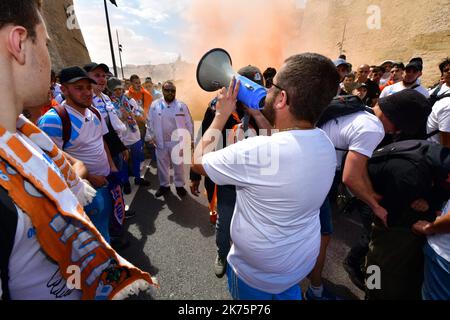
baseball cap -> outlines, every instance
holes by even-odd
[[[340,65],[344,65],[344,64],[348,66],[351,70],[352,66],[352,65],[345,60],[340,58],[341,59],[338,59],[333,62],[336,68],[340,66]]]
[[[90,72],[98,68],[102,68],[105,72],[106,73],[110,73],[109,67],[105,64],[101,63],[102,64],[98,64],[94,62],[88,64],[83,67],[86,72]]]
[[[384,114],[397,128],[399,130],[407,134],[414,134],[423,129],[426,124],[428,117],[431,112],[431,105],[424,95],[413,89],[407,89],[383,98],[380,98],[378,104]]]
[[[77,66],[73,67],[66,68],[61,70],[60,75],[59,74],[61,84],[71,84],[84,79],[90,80],[89,81],[94,84],[98,84],[94,80],[89,77],[85,70]]]
[[[238,75],[239,74],[258,84],[264,87],[263,76],[261,72],[257,67],[250,65],[247,66],[242,68],[238,71]]]
[[[116,78],[112,77],[107,82],[107,86],[108,88],[111,92],[119,88],[122,89],[124,88],[122,81]]]

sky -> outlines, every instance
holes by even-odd
[[[122,57],[124,65],[131,64],[138,65],[168,63],[173,62],[180,56],[186,61],[195,62],[196,57],[185,50],[191,40],[186,35],[188,29],[192,34],[192,19],[190,12],[195,2],[199,3],[202,1],[182,0],[117,0],[117,8],[107,0],[114,46],[116,54],[116,61],[119,66],[116,31],[117,30],[123,49]],[[105,62],[112,65],[103,0],[74,0],[75,12],[92,60]],[[297,7],[304,7],[307,0],[295,0]],[[209,0],[215,4],[227,3],[227,0]],[[262,3],[277,2],[281,0],[258,0]]]

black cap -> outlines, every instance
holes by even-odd
[[[98,64],[94,62],[88,64],[83,67],[86,72],[90,72],[98,68],[103,68],[101,69],[105,71],[105,73],[110,73],[109,67],[105,64],[101,63],[102,64]]]
[[[411,60],[406,66],[404,70],[413,68],[418,71],[422,71],[423,69],[423,64],[418,60],[419,58]]]
[[[239,70],[238,73],[239,74],[258,84],[264,87],[263,76],[261,72],[257,67],[249,65],[249,66],[244,67]]]
[[[428,117],[431,112],[431,105],[424,95],[413,89],[407,89],[383,98],[380,98],[378,104],[384,115],[394,124],[397,129],[406,134],[414,134],[423,129],[427,122]]]
[[[71,84],[76,82],[80,80],[86,79],[90,81],[91,83],[96,84],[98,84],[94,80],[90,78],[86,72],[86,71],[79,67],[75,66],[76,67],[71,67],[61,70],[60,75],[59,74],[61,84]]]

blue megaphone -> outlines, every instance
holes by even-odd
[[[202,89],[208,92],[213,92],[225,87],[229,87],[232,79],[234,77],[241,82],[240,90],[237,99],[250,108],[260,110],[264,108],[265,100],[268,91],[262,86],[235,72],[232,67],[232,63],[230,55],[223,49],[217,48],[209,51],[203,56],[198,65],[197,70],[197,81]]]

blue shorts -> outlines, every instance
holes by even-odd
[[[332,213],[331,206],[328,195],[325,200],[320,209],[320,214],[321,234],[322,236],[331,235],[333,232]]]
[[[232,267],[228,263],[227,269],[228,285],[230,293],[234,300],[302,300],[302,294],[300,285],[295,285],[283,292],[278,294],[274,294],[265,292],[251,287],[242,281],[234,272]]]
[[[450,300],[450,262],[438,255],[430,245],[427,242],[424,248],[425,263],[424,272],[424,281],[422,289],[422,296],[424,300]]]

